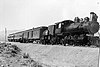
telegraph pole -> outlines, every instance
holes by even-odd
[[[100,67],[100,46],[99,47],[99,51],[98,62],[98,66]],[[99,42],[100,40],[100,32],[98,32],[99,38]],[[100,24],[99,26],[99,31],[100,29]],[[100,42],[98,43],[100,44]]]
[[[98,59],[99,67],[100,67],[100,46],[99,47],[99,55]],[[100,40],[100,33],[98,31],[99,37],[99,42]],[[100,42],[98,43],[100,44]]]
[[[5,30],[5,43],[6,43],[7,31],[6,27]]]

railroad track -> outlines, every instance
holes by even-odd
[[[6,42],[9,43],[14,44],[19,46],[20,45],[24,46],[27,45],[40,45],[43,46],[41,45],[45,46],[45,44],[41,44],[33,43],[26,43],[14,42]],[[85,45],[87,46],[77,46],[71,45],[73,46],[66,44],[67,45],[63,47],[79,47],[92,48],[100,48],[98,47],[93,45],[89,46]],[[50,45],[46,44],[46,46],[64,46],[60,44],[54,44],[56,45],[48,44]]]

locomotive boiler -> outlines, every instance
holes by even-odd
[[[99,23],[97,21],[98,16],[93,12],[90,13],[90,18],[86,17],[86,18],[83,19],[85,20],[80,20],[77,16],[74,21],[70,20],[66,20],[61,22],[55,23],[55,25],[52,25],[48,26],[48,30],[44,32],[46,32],[47,33],[48,31],[48,35],[46,34],[44,34],[44,39],[43,43],[58,44],[62,44],[67,45],[65,44],[74,45],[82,45],[83,46],[88,45],[89,46],[94,44],[93,39],[96,37],[92,36],[97,32],[98,32],[99,28]]]
[[[91,35],[97,32],[98,32],[99,28],[99,23],[97,22],[97,18],[98,18],[96,14],[93,12],[91,12],[90,15],[90,19],[87,17],[84,18],[84,21],[80,21],[80,19],[76,17],[74,21],[75,22],[69,22],[69,24],[63,24],[65,25],[64,28],[64,32],[68,32],[69,30],[69,32],[74,34],[75,33],[80,33],[91,34]]]

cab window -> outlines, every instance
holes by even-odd
[[[59,23],[58,28],[61,28],[61,23]]]
[[[61,25],[63,24],[59,23],[57,25],[56,23],[56,28],[61,28]]]

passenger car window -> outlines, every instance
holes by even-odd
[[[33,30],[31,33],[31,37],[33,37]]]
[[[29,33],[28,31],[27,38],[29,38]]]

